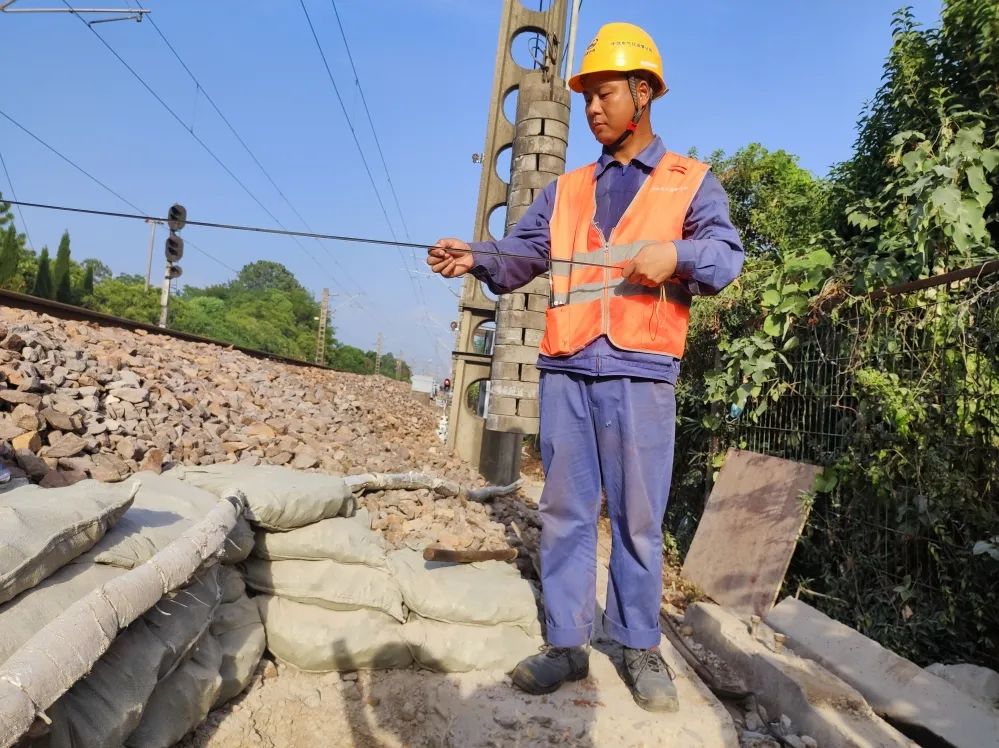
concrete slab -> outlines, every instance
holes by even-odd
[[[682,575],[699,586],[712,599],[739,613],[763,615],[775,602],[808,513],[807,507],[801,500],[801,495],[812,490],[820,467],[730,448],[704,511],[682,569]]]
[[[787,597],[767,615],[766,620],[773,627],[787,636],[787,642],[799,654],[816,660],[859,691],[876,711],[921,743],[939,744],[941,740],[956,748],[999,748],[999,717],[984,705],[944,681],[852,629],[834,620],[799,600]]]
[[[696,640],[723,660],[743,678],[758,700],[774,718],[787,714],[797,730],[814,738],[820,746],[833,746],[845,748],[899,748],[913,746],[912,742],[877,716],[860,693],[817,664],[786,650],[775,652],[773,631],[761,625],[755,639],[743,621],[725,609],[710,603],[696,603],[687,609],[684,622],[691,626]]]

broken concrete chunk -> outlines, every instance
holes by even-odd
[[[798,599],[786,598],[765,617],[769,624],[786,635],[789,644],[795,651],[820,663],[859,691],[876,711],[904,729],[911,729],[913,733],[928,734],[957,748],[999,747],[999,715],[963,692],[849,627],[836,621]],[[808,730],[823,745],[822,736]]]

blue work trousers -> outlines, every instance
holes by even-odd
[[[548,644],[562,647],[583,645],[590,641],[595,609],[597,527],[602,487],[606,494],[612,534],[612,549],[604,631],[626,647],[651,648],[660,642],[659,614],[662,591],[662,524],[669,493],[673,458],[676,408],[674,386],[668,382],[545,371],[540,380],[541,451],[546,480],[539,506],[542,524],[540,557]]]

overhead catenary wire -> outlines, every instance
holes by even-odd
[[[10,192],[12,197],[16,200],[16,192],[6,164],[6,163],[1,150],[0,152],[0,163],[6,176],[7,181],[10,186]],[[20,206],[17,206],[18,213],[21,219],[21,224],[24,229],[25,234],[29,248],[33,248],[33,244],[31,240],[29,231]]]
[[[62,0],[63,4],[81,21],[146,90],[211,157],[276,224],[285,229],[284,225],[249,188],[194,131],[190,128],[173,108],[168,105],[165,101],[128,63],[104,38],[99,32],[95,29],[81,16],[77,12],[67,0]],[[300,242],[296,242],[302,251],[321,269],[327,270]],[[289,236],[295,236],[294,232],[289,232]]]
[[[330,0],[331,4],[354,78],[378,154],[384,169],[388,185],[403,229],[403,233],[407,240],[411,238],[409,232],[397,193],[394,186],[374,123],[353,57],[350,47],[335,0]],[[424,310],[428,307],[422,282],[418,280],[414,284],[414,289],[418,290]]]
[[[289,235],[371,245],[417,249],[425,251],[435,247],[435,243],[417,243],[356,236],[294,231],[264,227],[195,220],[188,217],[186,223],[190,225],[211,228],[278,235]],[[134,214],[45,203],[7,200],[10,204],[43,209],[136,220],[166,222],[167,218],[147,215],[142,213]],[[614,265],[575,259],[558,260],[544,259],[545,263],[563,265],[593,267],[608,269],[616,269]],[[536,256],[528,256],[498,251],[490,251],[487,255],[522,261],[538,261],[543,259]],[[450,252],[471,253],[471,250],[450,249]]]
[[[327,58],[304,0],[300,0],[300,4],[329,80],[348,126],[357,151],[393,240],[397,238],[395,230],[393,226],[362,147],[339,89],[337,85]],[[406,261],[406,257],[400,250],[399,254],[409,282],[414,292],[414,296],[420,303],[424,313],[428,307],[422,284],[416,281],[410,273],[412,269]]]
[[[331,3],[354,77],[355,84],[359,91],[361,100],[385,174],[400,220],[405,236],[410,239],[409,232],[387,164],[367,102],[353,58],[343,25],[337,8],[335,0],[331,0]]]
[[[304,1],[300,0],[300,4],[329,80],[346,121],[364,169],[370,182],[379,206],[391,235],[396,239],[396,234],[383,200],[375,182],[372,172],[336,82],[312,20]],[[413,286],[414,294],[419,295],[413,279],[409,277],[410,282]]]
[[[139,207],[65,155],[14,119],[1,109],[0,115],[41,145],[106,191],[131,208],[143,214],[143,209]],[[221,266],[238,275],[239,271],[195,244],[187,240],[186,244]],[[10,201],[4,201],[19,206],[31,207],[31,204],[14,200]]]
[[[308,231],[313,231],[308,222],[290,200],[226,115],[222,111],[208,91],[180,55],[150,15],[147,19],[156,33],[195,84],[197,92],[203,96],[277,193]],[[337,266],[349,282],[356,286],[360,285],[351,277],[346,268],[339,261],[334,254],[317,239],[325,252]]]

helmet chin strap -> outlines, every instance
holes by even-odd
[[[639,122],[646,108],[641,106],[639,101],[637,89],[638,76],[632,74],[628,74],[627,79],[635,107],[635,111],[630,122],[621,135],[609,148],[611,151],[615,151],[621,147],[624,143],[636,130]]]

